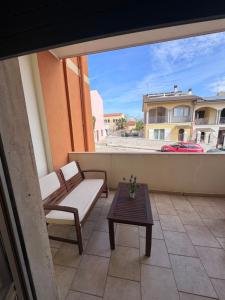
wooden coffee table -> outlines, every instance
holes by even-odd
[[[132,224],[130,225],[146,226],[146,256],[150,256],[151,252],[152,229],[153,221],[151,208],[149,196],[148,188],[147,184],[139,184],[137,189],[135,199],[129,199],[129,184],[120,182],[118,186],[117,191],[115,195],[109,212],[107,217],[108,221],[109,231],[110,245],[112,250],[115,249],[114,224],[115,223]]]

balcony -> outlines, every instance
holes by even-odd
[[[191,116],[172,116],[171,119],[171,123],[180,123],[191,122]]]
[[[225,117],[221,117],[220,120],[220,124],[225,124]]]
[[[225,274],[225,263],[224,240],[225,220],[225,205],[223,199],[177,196],[167,194],[151,193],[150,196],[154,222],[153,230],[152,251],[150,258],[145,257],[145,232],[142,227],[126,225],[116,225],[116,247],[115,251],[110,251],[107,223],[106,217],[115,192],[111,192],[108,199],[99,199],[83,228],[83,235],[85,239],[85,246],[84,255],[80,257],[75,245],[51,242],[51,248],[60,298],[69,300],[76,299],[104,299],[141,300],[154,299],[167,300],[190,299],[198,299],[197,295],[204,297],[217,298],[217,293],[224,289],[223,281]],[[59,234],[59,230],[64,236],[72,236],[74,232],[72,226],[64,226],[63,230],[59,226],[49,225],[49,233],[54,234]]]
[[[149,118],[149,122],[147,123],[168,123],[168,116],[151,116]]]
[[[216,124],[216,121],[209,120],[208,118],[198,118],[200,119],[195,119],[195,124],[198,125],[211,125]]]
[[[207,298],[216,298],[224,291],[225,267],[225,198],[174,195],[170,193],[159,193],[155,190],[189,193],[225,194],[224,180],[218,180],[224,176],[224,155],[211,154],[199,155],[160,154],[94,153],[70,153],[68,158],[78,160],[83,168],[105,168],[108,173],[108,180],[111,190],[108,199],[103,198],[99,199],[83,228],[84,246],[84,256],[79,256],[75,245],[65,244],[50,241],[57,280],[62,299],[105,299],[142,300],[152,299],[169,300]],[[110,251],[107,221],[107,215],[115,193],[114,190],[123,177],[129,178],[130,174],[135,172],[139,182],[147,182],[152,191],[150,196],[154,222],[153,230],[152,251],[150,259],[144,256],[145,232],[141,227],[126,225],[116,225],[116,247],[115,251]],[[68,226],[59,226],[49,225],[48,231],[52,234],[61,233],[65,237],[74,235],[73,228]],[[171,166],[174,172],[171,176]]]

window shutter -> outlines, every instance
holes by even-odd
[[[154,138],[154,129],[149,129],[149,139],[153,140]]]
[[[165,131],[165,140],[170,140],[170,136],[171,130],[170,128],[166,128]]]

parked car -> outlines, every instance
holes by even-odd
[[[212,148],[208,150],[207,149],[207,153],[218,153],[225,154],[225,148]]]
[[[161,151],[164,152],[184,152],[195,153],[195,152],[199,153],[203,153],[204,151],[204,150],[201,145],[195,143],[185,142],[179,142],[181,143],[177,143],[169,145],[164,145],[161,147]]]

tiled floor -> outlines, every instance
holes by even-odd
[[[123,225],[116,225],[116,249],[111,252],[109,244],[108,230],[106,217],[113,198],[112,192],[108,199],[100,199],[83,228],[84,246],[84,254],[79,257],[77,247],[73,245],[51,241],[52,252],[58,286],[61,299],[72,300],[152,300],[205,300],[216,299],[225,300],[225,199],[176,196],[164,194],[150,194],[152,208],[154,219],[152,249],[152,253],[150,258],[145,257],[144,253],[145,243],[145,231],[142,227]],[[66,236],[74,236],[73,228],[65,226],[49,226],[49,231]]]

